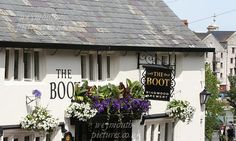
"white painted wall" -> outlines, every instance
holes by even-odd
[[[35,88],[42,92],[41,105],[46,106],[55,117],[59,118],[59,122],[66,122],[67,129],[71,129],[72,133],[74,133],[74,129],[70,127],[69,121],[64,118],[64,110],[70,103],[70,99],[66,98],[62,100],[57,97],[56,99],[50,99],[50,83],[63,81],[65,83],[70,81],[75,82],[81,82],[80,61],[80,55],[75,55],[74,51],[58,50],[55,55],[51,55],[48,51],[44,50],[43,53],[44,58],[41,65],[43,74],[41,74],[42,80],[38,82],[19,80],[21,81],[8,80],[4,80],[4,52],[0,52],[0,106],[1,108],[0,125],[12,125],[19,124],[20,119],[26,115],[29,107],[34,105],[34,102],[26,106],[26,96],[32,96],[32,92]],[[204,56],[200,53],[184,53],[177,54],[176,86],[173,98],[187,100],[196,108],[196,112],[194,116],[193,120],[190,124],[186,125],[186,123],[178,122],[175,129],[174,138],[175,141],[189,141],[190,137],[192,141],[204,141],[204,113],[200,110],[199,93],[204,89]],[[125,83],[126,78],[133,80],[140,80],[140,70],[137,69],[137,57],[135,53],[130,53],[121,55],[120,53],[116,53],[112,59],[111,66],[112,78],[105,81],[97,81],[97,80],[90,82],[91,85],[96,84],[103,85],[109,82],[117,84],[121,81]],[[152,108],[151,106],[150,114],[164,113],[168,102],[158,101],[152,101]],[[143,126],[138,124],[138,120],[134,126],[133,135],[137,136],[132,140],[136,141],[142,141],[143,135]],[[71,69],[72,71],[71,79],[58,78],[56,69]],[[55,134],[54,139],[56,141],[62,139],[62,133],[58,128],[58,132]]]

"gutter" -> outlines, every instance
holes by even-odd
[[[147,51],[151,51],[170,52],[214,52],[215,50],[215,48],[202,47],[165,47],[145,46],[139,46],[119,45],[99,45],[79,44],[75,44],[55,43],[42,43],[24,42],[4,41],[0,41],[0,48],[32,48],[51,49],[69,49],[88,50],[92,50],[99,51],[97,50],[104,51]]]

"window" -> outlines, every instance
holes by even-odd
[[[36,141],[40,141],[40,137],[36,137],[35,140]]]
[[[204,53],[206,54],[206,58],[208,58],[208,52]]]
[[[25,136],[24,139],[24,141],[30,141],[30,136]]]
[[[4,137],[3,140],[4,141],[8,141],[8,137]]]
[[[86,60],[86,56],[83,56],[82,54],[81,59],[81,73],[82,77],[81,75],[82,79],[88,78],[87,77],[87,70],[86,67],[87,67],[86,63],[87,65]]]
[[[89,80],[94,80],[94,63],[93,56],[91,53],[89,56]]]
[[[230,68],[230,73],[231,77],[233,74],[233,70],[234,69]]]
[[[5,59],[5,79],[9,79],[9,50],[6,50]]]
[[[221,53],[221,58],[223,58],[223,53]]]
[[[110,66],[111,64],[110,60],[111,62],[110,56],[108,56],[101,54],[96,54],[98,55],[92,54],[88,54],[90,55],[81,55],[81,77],[82,79],[86,79],[86,78],[93,81],[96,80],[103,80],[111,77],[111,68]]]
[[[230,58],[230,63],[233,64],[233,58]]]
[[[223,78],[223,73],[220,73],[220,78]]]
[[[220,66],[222,69],[223,67],[223,63],[221,61]]]
[[[26,79],[30,79],[33,77],[31,76],[32,70],[32,61],[31,63],[32,57],[30,52],[24,52],[23,58],[24,66],[24,78]]]
[[[19,78],[19,50],[15,50],[14,53],[14,80],[18,80]]]
[[[18,141],[18,138],[14,138],[14,140],[12,141]]]
[[[168,56],[162,56],[162,65],[167,65],[168,63]]]
[[[39,52],[34,52],[34,76],[35,80],[39,80]]]
[[[27,80],[32,80],[30,79],[39,80],[40,78],[40,55],[39,51],[35,51],[27,50],[26,51],[22,49],[16,49],[12,50],[8,49],[10,50],[6,50],[5,61],[5,79],[9,79],[13,77],[14,80],[22,80],[23,78]]]
[[[232,50],[232,54],[236,53],[235,52],[235,48],[233,46]]]
[[[98,80],[102,80],[102,55],[97,55],[98,71]]]
[[[39,80],[39,52],[35,51],[36,52],[29,51],[25,51],[23,54],[24,70],[24,78],[27,80],[35,78],[33,79],[38,80]]]
[[[107,78],[110,78],[110,56],[107,56]]]

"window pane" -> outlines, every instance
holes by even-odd
[[[107,78],[110,78],[110,56],[107,56]]]
[[[82,79],[83,79],[87,78],[86,71],[86,56],[81,56],[81,71]]]
[[[6,50],[5,61],[5,79],[8,79],[9,77],[9,50]]]
[[[19,50],[15,50],[14,53],[14,80],[20,79],[19,78]]]
[[[39,80],[39,52],[34,52],[34,74],[35,80]]]
[[[40,141],[40,137],[36,137],[35,141]]]
[[[31,78],[31,54],[27,52],[24,52],[24,78]]]
[[[166,56],[162,56],[162,65],[168,65],[168,57]]]
[[[94,73],[93,75],[94,69],[93,57],[94,56],[90,54],[89,57],[89,78],[90,80],[94,80]]]
[[[30,137],[29,136],[25,136],[24,139],[24,141],[30,141]]]
[[[8,137],[4,137],[3,140],[4,141],[8,141]]]
[[[98,69],[98,80],[102,80],[102,56],[101,55],[97,55]]]

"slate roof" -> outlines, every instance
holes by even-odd
[[[194,33],[202,40],[208,36],[210,34],[208,33]]]
[[[162,0],[0,0],[0,42],[8,41],[17,42],[44,43],[74,44],[85,45],[128,46],[156,47],[185,48],[207,48],[194,33],[184,25],[181,21],[169,8]]]
[[[211,31],[213,32],[209,32],[212,33],[215,37],[215,39],[216,37],[218,41],[222,43],[226,42],[229,37],[234,33],[236,32],[234,31]]]

